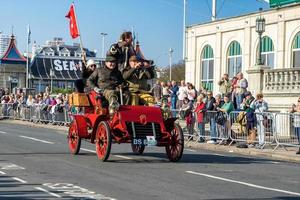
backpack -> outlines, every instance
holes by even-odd
[[[216,116],[215,114],[215,119],[216,123],[220,125],[224,125],[225,124],[227,120],[227,116],[226,113],[221,112],[217,112]]]

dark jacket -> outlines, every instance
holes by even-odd
[[[153,67],[143,68],[145,67],[137,68],[132,68],[129,66],[123,70],[123,77],[129,84],[129,89],[134,92],[135,91],[142,90],[146,90],[148,91],[150,89],[147,83],[147,80],[150,79],[154,78],[154,71]]]
[[[106,67],[101,67],[103,68],[97,68],[89,77],[87,82],[90,87],[95,88],[93,87],[98,87],[104,90],[106,89],[111,90],[115,90],[117,86],[123,83],[124,81],[124,80],[121,73],[117,68],[113,69],[112,70]]]
[[[128,66],[129,66],[129,58],[134,55],[136,54],[136,53],[132,45],[128,46],[126,46],[121,42],[119,42],[115,44],[112,44],[107,54],[108,55],[114,56],[117,60],[118,65],[118,69],[121,71]]]
[[[214,110],[214,108],[215,98],[213,97],[209,100],[207,100],[206,105],[206,110],[210,111]]]

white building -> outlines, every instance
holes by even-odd
[[[2,53],[5,53],[9,45],[10,41],[10,36],[2,34],[2,32],[0,32],[0,56],[4,54]]]
[[[259,92],[263,92],[272,109],[279,110],[290,107],[291,103],[296,103],[298,95],[300,97],[300,3],[288,6],[249,14],[215,21],[187,27],[186,72],[186,81],[195,84],[196,88],[204,87],[218,93],[219,89],[217,83],[223,74],[227,72],[231,78],[238,72],[242,71],[249,82],[249,90],[255,93]],[[258,53],[258,35],[255,30],[256,20],[259,16],[265,18],[266,24],[265,31],[262,36],[262,53],[265,66],[256,66],[256,62]]]

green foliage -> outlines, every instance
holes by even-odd
[[[177,63],[172,65],[172,80],[174,80],[178,82],[182,80],[185,80],[185,63],[184,65],[183,61],[181,61]],[[159,79],[160,81],[164,81],[165,82],[170,80],[170,67],[166,68],[164,68]]]
[[[69,94],[73,92],[73,89],[69,88],[53,88],[53,92],[51,93],[55,94],[59,94],[60,93],[65,94]]]

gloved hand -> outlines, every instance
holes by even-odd
[[[100,88],[96,87],[95,86],[94,91],[97,93],[101,93],[102,90]]]

